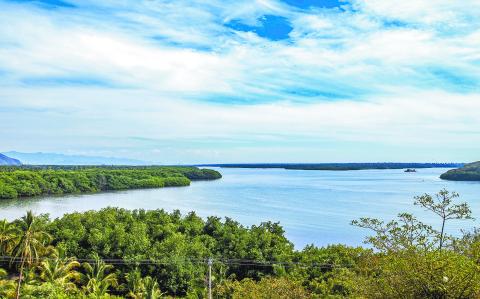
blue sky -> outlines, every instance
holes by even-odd
[[[47,152],[124,157],[166,163],[410,161],[479,161],[480,125],[480,3],[476,1],[431,0],[427,1],[352,0],[164,1],[149,0],[143,1],[0,0],[0,151]]]

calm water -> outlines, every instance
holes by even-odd
[[[300,249],[307,244],[324,245],[335,243],[343,243],[351,245],[361,245],[366,232],[349,224],[351,220],[365,216],[390,219],[400,212],[405,211],[413,212],[421,219],[432,224],[436,224],[436,218],[419,208],[413,206],[413,196],[425,193],[433,193],[445,188],[460,193],[461,199],[469,203],[475,216],[480,218],[480,183],[442,181],[437,177],[447,169],[421,169],[416,173],[405,173],[401,170],[372,170],[336,172],[332,171],[312,171],[269,169],[219,169],[224,176],[221,180],[208,182],[194,182],[190,187],[139,190],[58,197],[50,197],[0,202],[0,217],[14,219],[23,216],[25,211],[30,209],[37,213],[48,213],[54,218],[73,211],[97,210],[109,206],[115,206],[130,209],[153,209],[162,208],[169,211],[177,209],[183,212],[194,211],[202,217],[212,215],[230,217],[245,225],[257,224],[266,220],[279,221],[285,229],[287,237]],[[450,231],[455,231],[461,228],[469,228],[478,225],[478,221],[458,221],[450,225]]]

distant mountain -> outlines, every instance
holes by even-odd
[[[25,153],[12,151],[4,153],[4,154],[20,160],[25,164],[34,165],[146,165],[153,164],[144,161],[132,159],[110,157],[75,155],[69,155],[54,153],[44,153],[40,152],[34,153]]]
[[[17,166],[22,164],[19,160],[9,157],[0,153],[0,165],[3,166]]]
[[[440,178],[445,180],[460,181],[480,181],[480,161],[472,163],[466,164],[462,167],[457,169],[453,169],[448,171],[440,176]]]

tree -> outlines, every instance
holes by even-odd
[[[241,281],[227,281],[223,284],[216,287],[215,290],[215,295],[219,298],[226,298],[239,299],[243,298],[260,299],[282,299],[293,298],[300,299],[315,298],[306,289],[297,282],[284,278],[264,278],[258,282],[248,278]]]
[[[387,223],[377,219],[371,218],[362,218],[352,221],[352,225],[369,229],[375,232],[375,236],[368,237],[365,243],[369,243],[379,250],[386,252],[393,252],[413,248],[428,249],[433,246],[433,240],[437,233],[435,231],[432,227],[417,220],[413,215],[406,213],[402,213],[398,215],[397,220],[393,220]]]
[[[10,255],[11,251],[15,245],[16,242],[19,234],[19,230],[12,224],[10,223],[6,220],[1,220],[0,223],[0,255]]]
[[[142,298],[149,299],[155,299],[160,298],[162,294],[159,287],[158,283],[156,280],[149,276],[146,277],[142,279],[144,290],[144,297]]]
[[[413,215],[405,213],[399,215],[398,219],[385,223],[377,219],[363,218],[351,222],[357,226],[375,231],[375,236],[367,238],[367,242],[382,252],[366,260],[361,272],[362,278],[355,282],[363,296],[367,298],[477,298],[480,293],[480,270],[476,256],[480,256],[474,238],[465,242],[468,246],[454,242],[460,250],[456,250],[456,246],[451,246],[447,249],[441,250],[445,243],[445,222],[451,219],[469,219],[471,214],[468,204],[452,204],[452,199],[459,195],[442,189],[436,196],[436,201],[428,194],[415,197],[415,204],[420,205],[440,216],[442,220],[441,232],[437,231],[431,227],[417,220]]]
[[[142,278],[139,270],[135,268],[135,270],[126,274],[125,276],[127,283],[128,293],[128,297],[135,299],[153,299],[160,298],[162,294],[159,287],[158,282],[150,276],[147,276]]]
[[[76,288],[74,281],[78,281],[81,274],[74,269],[78,268],[81,264],[73,258],[63,259],[57,257],[54,259],[48,259],[41,262],[38,268],[40,272],[40,279],[45,282],[47,282],[61,286],[66,290],[71,290]]]
[[[361,272],[361,276],[354,280],[358,291],[359,298],[393,298],[479,298],[480,292],[480,268],[474,259],[450,250],[430,250],[426,251],[404,250],[387,254],[381,254],[369,260],[368,268]]]
[[[128,296],[133,299],[138,299],[142,298],[142,291],[143,287],[141,274],[139,270],[135,269],[134,271],[130,272],[125,275],[126,283],[126,287],[128,291]]]
[[[435,194],[435,200],[431,195],[427,194],[420,196],[415,197],[415,205],[419,205],[423,207],[441,217],[442,224],[441,225],[441,231],[439,237],[439,245],[438,249],[441,250],[444,244],[445,234],[445,227],[446,221],[454,219],[472,219],[471,215],[471,211],[466,203],[457,204],[453,204],[452,200],[460,196],[455,192],[450,192],[446,189],[442,189],[439,193]]]
[[[84,284],[84,288],[87,293],[92,294],[99,297],[105,295],[110,287],[117,285],[117,279],[115,273],[108,273],[113,269],[113,265],[108,265],[95,254],[93,264],[88,263],[84,263],[83,266],[86,273],[81,275],[81,279],[85,285]]]
[[[20,290],[25,266],[30,267],[35,263],[37,263],[42,254],[47,250],[47,246],[51,239],[51,237],[44,229],[43,224],[38,217],[37,217],[29,210],[26,215],[22,217],[19,223],[20,231],[19,240],[13,251],[14,255],[12,258],[11,263],[18,262],[20,263],[20,268],[16,294],[17,299],[20,297]]]

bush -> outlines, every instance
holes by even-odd
[[[242,298],[257,299],[292,299],[290,298],[301,299],[314,298],[314,296],[307,291],[297,282],[284,278],[265,278],[258,282],[250,279],[245,279],[241,281],[227,281],[215,289],[215,296],[219,298],[244,299]]]

